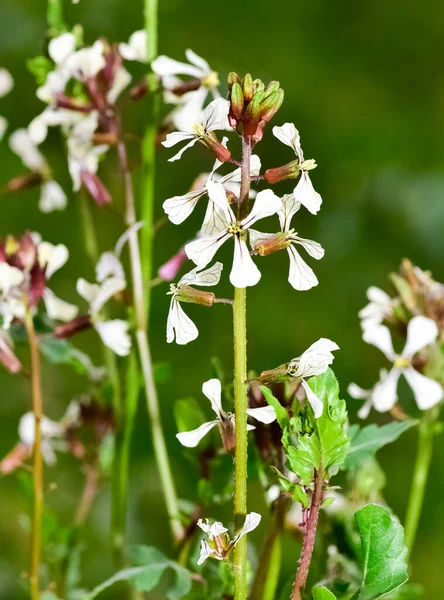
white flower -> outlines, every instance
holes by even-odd
[[[234,256],[232,269],[230,275],[230,280],[233,286],[241,288],[254,285],[259,281],[261,274],[251,258],[246,242],[246,233],[249,227],[258,220],[274,214],[279,210],[281,203],[280,199],[270,190],[264,190],[258,193],[250,214],[239,222],[237,220],[228,202],[225,190],[222,184],[209,181],[207,187],[210,200],[215,204],[215,214],[218,218],[213,220],[213,235],[200,238],[186,245],[185,250],[188,256],[198,267],[202,268],[208,264],[222,244],[230,238],[234,238]]]
[[[393,299],[385,292],[379,288],[372,286],[367,290],[367,297],[369,302],[358,314],[361,321],[361,326],[363,330],[382,324],[385,318],[391,316],[394,306],[398,303],[398,299]]]
[[[52,39],[51,40],[48,45],[48,53],[50,57],[58,67],[60,67],[65,64],[66,60],[75,52],[76,44],[76,36],[72,33],[66,32]]]
[[[109,149],[109,145],[94,145],[92,141],[93,135],[98,125],[98,115],[97,111],[92,111],[88,116],[74,126],[68,140],[68,167],[73,183],[73,191],[79,191],[82,183],[82,172],[89,174],[96,174],[99,166],[99,157]]]
[[[178,160],[187,149],[195,145],[195,143],[213,131],[226,129],[228,115],[230,106],[228,100],[219,97],[208,105],[204,112],[202,125],[195,123],[192,130],[184,132],[179,131],[168,134],[162,145],[169,148],[183,141],[190,140],[178,153],[168,160],[171,162]]]
[[[67,205],[67,198],[65,193],[59,184],[53,180],[50,180],[43,183],[41,187],[41,192],[39,206],[40,211],[44,213],[49,213],[56,210],[64,210]]]
[[[152,69],[161,80],[165,91],[164,98],[165,103],[173,103],[178,105],[169,116],[168,120],[180,131],[189,131],[195,123],[201,121],[203,108],[209,91],[216,100],[220,95],[217,89],[219,82],[217,73],[212,70],[207,62],[189,49],[185,52],[190,64],[183,63],[162,55],[156,58],[152,63]],[[176,75],[187,75],[198,80],[198,88],[187,92],[180,96],[174,95],[174,89],[187,85]]]
[[[100,284],[91,284],[82,278],[77,281],[76,291],[89,303],[89,313],[92,325],[102,339],[103,343],[120,356],[127,356],[131,348],[131,340],[128,332],[129,326],[128,322],[118,319],[104,321],[100,316],[100,312],[104,305],[109,300],[117,293],[126,288],[126,280],[112,276],[107,278]]]
[[[365,330],[363,334],[364,341],[379,348],[394,365],[388,375],[377,383],[372,394],[372,403],[377,411],[384,412],[391,410],[397,400],[397,385],[401,373],[405,377],[414,394],[417,405],[422,410],[426,410],[437,404],[443,398],[443,389],[439,383],[419,373],[412,365],[412,359],[418,352],[436,341],[438,334],[438,328],[435,321],[420,315],[414,317],[409,321],[407,329],[407,339],[403,351],[398,355],[394,350],[389,329],[382,325],[372,327]]]
[[[28,132],[31,140],[34,144],[39,145],[45,140],[48,134],[48,128],[52,126],[61,126],[63,131],[67,133],[77,124],[86,118],[83,113],[71,110],[59,108],[51,105],[34,118],[28,126]]]
[[[222,263],[217,262],[210,268],[200,272],[197,267],[182,277],[179,281],[177,285],[171,285],[168,293],[172,295],[167,322],[167,342],[170,343],[175,340],[177,344],[184,345],[192,341],[198,337],[198,332],[197,328],[193,322],[186,314],[181,307],[180,302],[185,294],[194,291],[188,287],[192,285],[203,286],[213,286],[219,283],[223,267]]]
[[[348,394],[355,399],[361,400],[365,400],[365,402],[357,413],[359,418],[364,419],[368,417],[370,412],[373,405],[373,394],[375,389],[378,384],[375,385],[372,389],[368,390],[362,388],[354,383],[350,383],[347,389]],[[380,381],[384,380],[388,373],[387,369],[380,369]]]
[[[295,246],[299,244],[306,250],[309,255],[319,261],[324,255],[324,250],[320,244],[314,241],[299,237],[295,231],[290,228],[291,220],[294,214],[300,209],[301,203],[297,200],[293,194],[283,196],[281,207],[277,213],[280,221],[281,229],[281,234],[285,234],[285,243],[288,243],[287,250],[290,261],[290,267],[288,281],[296,290],[308,290],[317,285],[319,281],[313,271],[300,256]],[[250,229],[250,242],[253,249],[262,242],[276,238],[275,234],[266,234]]]
[[[163,204],[163,208],[170,221],[175,224],[180,224],[190,216],[200,199],[208,193],[206,182],[215,181],[223,185],[226,191],[232,192],[239,196],[241,173],[240,167],[223,177],[217,176],[215,171],[223,164],[217,159],[212,170],[208,176],[204,187],[193,189],[189,192],[183,195],[173,197],[166,200]],[[259,174],[261,165],[259,157],[256,155],[251,156],[250,171],[251,176],[255,176]],[[203,235],[210,235],[207,228],[208,224],[211,220],[212,208],[212,203],[210,202],[208,208],[202,229]]]
[[[72,72],[69,63],[70,57],[74,54],[76,45],[76,38],[74,34],[70,33],[64,33],[50,40],[48,47],[48,52],[50,57],[54,62],[56,67],[53,71],[49,72],[43,85],[38,88],[36,92],[37,97],[42,101],[49,104],[55,104],[58,95],[63,93],[68,82],[72,75]]]
[[[317,214],[322,204],[322,198],[314,189],[309,176],[308,171],[316,166],[313,161],[305,161],[300,143],[300,135],[293,123],[286,123],[280,127],[277,126],[273,127],[273,133],[277,139],[286,145],[292,148],[298,158],[301,171],[299,180],[293,191],[295,198],[299,202],[313,214]]]
[[[229,428],[234,429],[235,417],[233,413],[227,413],[222,409],[221,400],[221,382],[217,379],[212,379],[205,382],[202,386],[202,392],[210,401],[212,409],[215,413],[217,417],[216,419],[202,424],[199,428],[188,432],[182,432],[175,435],[181,444],[187,447],[195,447],[210,430],[219,425],[222,431],[228,425]],[[269,424],[276,419],[274,408],[270,406],[260,407],[261,408],[247,409],[247,415],[265,424]],[[256,429],[251,425],[247,425],[248,430]]]
[[[83,48],[75,52],[69,56],[67,63],[71,76],[82,82],[85,82],[94,77],[105,67],[106,63],[104,55],[104,44],[100,39],[94,43],[92,47]]]
[[[4,68],[0,68],[0,98],[5,96],[10,93],[14,85],[14,81],[11,75],[8,70]]]
[[[217,560],[222,560],[226,559],[241,538],[252,531],[257,528],[261,520],[261,515],[257,513],[253,512],[246,515],[244,525],[237,535],[231,541],[228,534],[228,529],[220,522],[215,522],[210,524],[208,520],[202,521],[202,518],[198,522],[198,526],[208,535],[209,543],[205,540],[201,540],[201,553],[197,564],[201,565],[207,558],[211,557]]]
[[[119,43],[119,51],[122,57],[126,60],[132,61],[147,62],[147,39],[146,30],[140,30],[134,32],[130,37],[128,43]]]
[[[323,403],[312,390],[305,380],[310,377],[320,375],[326,371],[334,359],[332,352],[339,349],[338,345],[329,339],[321,338],[307,349],[301,356],[290,361],[287,367],[288,373],[293,377],[301,379],[301,384],[305,391],[307,399],[313,410],[315,418],[319,418],[322,414],[323,410]]]

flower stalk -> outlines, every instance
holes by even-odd
[[[305,527],[304,536],[300,558],[295,580],[293,586],[290,600],[301,600],[303,591],[305,587],[313,554],[320,508],[322,503],[323,491],[323,475],[322,466],[315,473],[314,488],[308,516],[306,520]]]
[[[412,553],[421,514],[425,496],[425,490],[431,462],[433,450],[433,442],[436,430],[436,422],[439,415],[439,408],[436,407],[424,413],[419,425],[419,434],[418,447],[407,511],[405,525],[405,543],[408,549],[408,558],[410,558]]]
[[[246,319],[246,288],[234,288],[233,314],[234,334],[234,389],[235,411],[235,437],[236,441],[235,456],[234,520],[236,533],[242,528],[247,512],[247,461],[248,457],[247,438],[247,342]],[[234,548],[234,572],[235,600],[247,600],[247,539],[245,535]],[[238,219],[242,218],[248,210],[248,203],[250,188],[251,137],[243,135],[242,148],[241,186],[238,211]]]
[[[27,309],[25,317],[25,325],[27,333],[31,357],[31,375],[34,422],[33,473],[33,515],[31,549],[31,559],[30,582],[31,600],[40,600],[39,577],[39,573],[41,549],[41,525],[43,509],[43,459],[41,445],[42,441],[41,428],[41,422],[43,417],[40,362],[38,341],[34,327],[33,318],[29,309]]]

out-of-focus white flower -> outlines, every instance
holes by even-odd
[[[168,148],[172,147],[177,144],[185,141],[190,140],[178,153],[168,160],[171,162],[179,160],[184,152],[213,131],[226,129],[230,103],[225,99],[219,98],[210,103],[204,112],[202,125],[197,121],[186,131],[179,131],[168,134],[162,145]]]
[[[322,414],[323,410],[323,403],[312,390],[306,381],[307,378],[320,375],[326,371],[334,359],[332,352],[339,349],[339,345],[328,339],[322,338],[313,344],[299,357],[292,359],[287,366],[287,370],[290,376],[301,379],[301,384],[305,391],[307,399],[313,410],[315,418],[319,418]]]
[[[182,277],[179,281],[177,285],[172,284],[168,293],[172,295],[167,322],[167,342],[170,343],[175,340],[177,344],[184,345],[192,341],[198,337],[198,330],[194,323],[186,314],[180,305],[181,301],[190,302],[194,302],[201,305],[210,306],[213,304],[215,297],[212,293],[201,292],[190,287],[191,285],[204,286],[213,286],[219,283],[223,267],[222,263],[217,262],[210,268],[200,272],[197,267]]]
[[[152,63],[152,69],[161,80],[165,91],[164,98],[166,103],[178,104],[167,119],[180,131],[188,131],[192,128],[193,124],[201,121],[204,104],[209,92],[215,99],[220,97],[217,87],[219,83],[218,74],[212,70],[207,62],[189,49],[185,53],[190,64],[183,63],[162,55],[155,59]],[[187,75],[196,80],[196,87],[184,82],[177,75]],[[176,95],[173,91],[181,89],[180,95]]]
[[[225,190],[222,184],[209,181],[206,185],[210,199],[215,205],[215,217],[213,221],[212,236],[205,236],[186,245],[185,249],[188,257],[201,269],[208,264],[225,241],[234,237],[234,256],[232,269],[230,275],[230,280],[233,286],[241,288],[257,284],[261,276],[260,272],[251,258],[246,242],[247,230],[258,220],[274,214],[278,211],[281,205],[280,199],[270,190],[264,190],[258,193],[250,214],[239,222],[237,220],[228,202]]]
[[[217,419],[204,423],[196,429],[188,432],[182,432],[175,435],[181,444],[187,447],[195,447],[212,428],[219,426],[223,439],[225,430],[228,428],[230,432],[234,431],[235,417],[233,413],[227,413],[222,409],[221,400],[221,382],[217,379],[212,379],[205,382],[202,386],[202,392],[210,401],[212,410],[216,413]],[[269,424],[276,420],[276,415],[273,407],[268,406],[257,408],[247,409],[247,415],[265,424]],[[247,425],[248,431],[256,428],[251,425]]]
[[[72,71],[69,63],[70,57],[74,54],[76,45],[76,38],[74,34],[70,33],[64,33],[50,40],[48,47],[48,52],[50,57],[56,65],[54,70],[49,72],[43,85],[38,88],[36,92],[37,97],[42,101],[49,104],[55,104],[58,95],[63,93],[68,82],[72,75]]]
[[[87,82],[88,80],[93,78],[105,67],[106,63],[104,55],[104,44],[101,40],[97,40],[91,47],[83,48],[70,55],[67,61],[67,65],[71,76],[82,82]]]
[[[391,410],[397,400],[397,386],[400,375],[404,375],[413,392],[418,407],[422,410],[427,410],[439,403],[443,396],[443,388],[439,383],[419,373],[412,365],[412,359],[419,352],[428,346],[435,343],[438,336],[438,327],[434,321],[421,315],[413,317],[409,322],[407,329],[407,339],[403,351],[399,354],[395,353],[389,329],[385,326],[379,325],[367,328],[363,333],[363,341],[378,347],[393,364],[393,367],[387,375],[377,383],[372,392],[372,404],[378,412],[385,412]]]
[[[210,523],[206,518],[205,522],[200,519],[197,525],[208,535],[208,543],[205,539],[201,541],[201,550],[200,557],[197,564],[200,565],[209,557],[219,560],[225,560],[241,538],[252,531],[257,528],[261,520],[261,515],[257,513],[253,512],[246,515],[244,524],[242,528],[235,537],[231,541],[228,533],[228,529],[220,522]]]
[[[128,43],[119,43],[119,51],[122,57],[126,60],[132,61],[147,62],[147,39],[146,30],[141,30],[133,32],[130,37]]]
[[[311,182],[308,171],[316,167],[316,165],[313,160],[305,161],[300,142],[300,135],[293,123],[286,123],[280,127],[277,126],[273,127],[273,133],[277,139],[286,145],[292,148],[299,160],[300,176],[299,180],[293,191],[295,199],[299,202],[313,214],[317,213],[321,207],[322,201],[320,194],[315,191]]]
[[[107,101],[111,104],[115,104],[120,94],[124,91],[131,81],[132,78],[130,74],[124,67],[120,66],[115,73],[113,81],[111,86],[107,93]]]
[[[294,214],[300,209],[301,203],[297,200],[293,194],[283,196],[281,207],[277,213],[280,221],[281,229],[281,234],[271,234],[263,233],[249,229],[251,247],[260,254],[267,255],[267,244],[272,246],[274,243],[278,249],[286,247],[290,261],[290,267],[288,281],[296,290],[308,290],[318,284],[318,279],[313,271],[302,258],[296,249],[296,245],[301,245],[307,252],[312,257],[319,261],[324,255],[324,250],[320,244],[314,241],[299,237],[295,231],[291,227],[291,220]],[[263,250],[260,249],[262,244]]]
[[[350,383],[347,389],[348,394],[355,399],[361,400],[365,400],[365,402],[357,413],[359,418],[364,419],[368,417],[370,412],[373,405],[373,395],[375,388],[377,384],[371,389],[367,390],[362,388],[354,383]],[[388,373],[387,369],[380,369],[380,377],[379,381],[381,382],[384,380]]]
[[[64,210],[67,205],[67,197],[60,185],[50,177],[50,170],[45,159],[32,140],[27,129],[18,129],[9,137],[9,144],[12,151],[17,154],[25,166],[32,171],[39,174],[42,180],[39,204],[39,208],[43,213],[47,213],[57,210]]]
[[[361,326],[363,330],[382,324],[385,318],[390,317],[393,311],[393,307],[399,302],[398,299],[393,299],[385,292],[379,288],[372,286],[367,290],[367,297],[369,302],[359,313],[359,317],[361,320]]]
[[[68,135],[72,128],[86,118],[83,113],[71,110],[60,108],[51,105],[34,118],[28,126],[28,132],[31,140],[34,144],[39,145],[45,140],[48,134],[48,128],[54,126],[60,126],[66,135]]]

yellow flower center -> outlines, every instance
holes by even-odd
[[[411,362],[409,359],[402,357],[397,357],[394,362],[394,367],[398,369],[402,369],[407,368],[411,366]]]
[[[202,78],[201,82],[202,86],[206,87],[207,88],[213,88],[219,86],[220,83],[218,75],[218,72],[213,71],[208,75]]]

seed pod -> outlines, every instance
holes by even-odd
[[[254,89],[252,77],[250,73],[247,73],[244,77],[242,81],[242,84],[243,94],[246,102],[250,102],[252,100],[254,93]]]
[[[244,106],[244,97],[241,85],[237,83],[234,83],[231,90],[230,101],[231,99],[231,112],[236,120],[240,120],[242,117]]]

